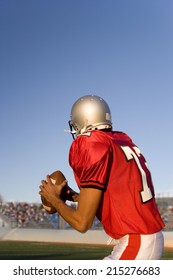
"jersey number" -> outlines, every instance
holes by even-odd
[[[141,198],[143,203],[144,203],[152,199],[153,196],[147,182],[147,177],[145,171],[142,167],[141,163],[140,162],[141,153],[139,149],[135,146],[134,145],[133,150],[128,146],[121,146],[121,148],[123,151],[128,161],[132,160],[134,159],[138,168],[139,171],[141,175],[142,181],[142,187],[143,187],[140,193],[141,193]]]

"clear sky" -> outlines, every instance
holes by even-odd
[[[72,171],[68,163],[68,153],[72,140],[71,135],[63,131],[68,128],[71,106],[80,96],[91,94],[99,95],[105,99],[109,105],[112,112],[113,125],[115,130],[121,130],[129,134],[147,159],[153,178],[156,193],[162,193],[173,192],[173,0],[168,0],[56,0],[0,0],[0,137],[0,193],[6,201],[40,202],[40,198],[38,194],[40,181],[53,171],[59,169],[63,171],[72,187],[77,190]]]

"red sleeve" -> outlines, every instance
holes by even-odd
[[[75,178],[77,178],[78,184],[81,187],[95,187],[100,189],[104,189],[106,187],[108,178],[109,170],[111,166],[112,158],[111,148],[110,143],[107,137],[105,137],[103,133],[95,132],[88,136],[80,136],[76,138],[71,147],[69,155],[69,162],[75,174]]]

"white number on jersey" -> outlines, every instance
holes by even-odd
[[[144,169],[143,169],[140,161],[141,153],[138,147],[134,146],[133,149],[133,150],[128,146],[121,146],[121,148],[123,151],[128,161],[132,160],[134,159],[138,168],[139,171],[141,175],[142,181],[142,185],[143,189],[141,191],[141,198],[143,203],[144,203],[152,199],[152,194],[147,182],[147,177],[145,172]]]

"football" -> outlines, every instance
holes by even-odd
[[[57,170],[58,171],[54,171],[50,176],[50,178],[53,184],[57,184],[57,185],[61,184],[64,180],[66,180],[65,176],[64,175],[61,171]],[[44,197],[41,196],[41,199],[43,207],[49,214],[52,214],[57,212],[55,208],[51,205],[51,203],[47,201]],[[65,185],[64,189],[66,187]]]

